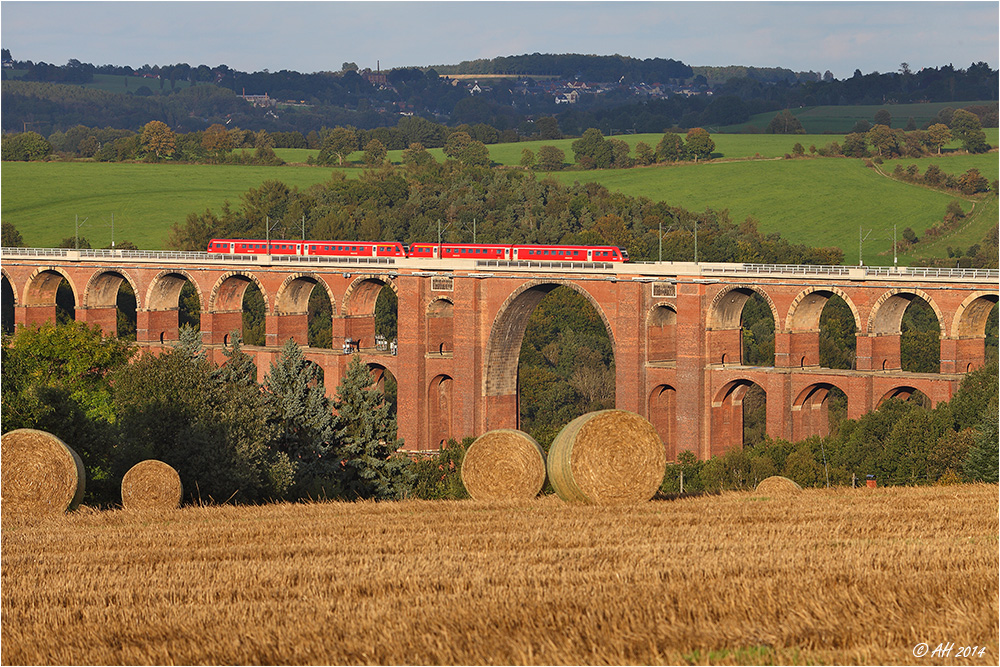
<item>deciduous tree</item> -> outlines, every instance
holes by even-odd
[[[696,161],[699,159],[709,159],[715,148],[715,144],[708,131],[701,128],[693,128],[687,132],[686,139],[686,150],[695,157]]]

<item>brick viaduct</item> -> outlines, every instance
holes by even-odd
[[[519,351],[529,315],[549,291],[564,284],[585,296],[604,320],[615,352],[616,406],[648,417],[662,435],[669,460],[685,449],[705,459],[742,443],[742,398],[753,383],[766,391],[766,430],[771,436],[795,440],[827,432],[827,396],[834,387],[847,395],[847,417],[856,419],[889,397],[924,393],[934,404],[952,397],[964,373],[983,364],[986,321],[998,299],[998,271],[673,263],[580,264],[394,259],[340,261],[328,258],[231,257],[194,253],[2,249],[3,300],[12,301],[16,324],[32,325],[55,319],[55,290],[64,278],[74,290],[77,320],[97,324],[112,336],[116,330],[116,298],[121,281],[128,281],[137,297],[137,343],[155,349],[178,339],[178,298],[185,281],[191,281],[200,298],[202,341],[218,364],[230,331],[241,328],[242,297],[251,282],[259,288],[266,303],[266,346],[249,348],[262,378],[288,338],[307,346],[307,305],[312,289],[325,290],[333,308],[333,350],[306,347],[307,357],[323,368],[328,391],[332,394],[350,361],[339,346],[345,337],[359,340],[363,359],[379,376],[388,370],[397,380],[399,433],[409,450],[434,450],[442,440],[518,426],[517,368]],[[918,296],[933,308],[940,327],[941,373],[909,373],[900,370],[900,323],[905,308]],[[857,347],[854,371],[819,367],[819,319],[824,306],[834,294],[842,298],[854,313]],[[741,365],[740,316],[744,303],[755,292],[769,304],[775,323],[775,367]],[[398,296],[398,354],[375,349],[374,308],[377,294],[386,285]]]

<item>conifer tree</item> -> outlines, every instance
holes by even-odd
[[[293,494],[299,497],[331,497],[341,493],[338,483],[341,467],[335,445],[335,422],[330,399],[325,395],[322,370],[315,364],[306,359],[300,346],[290,339],[284,346],[277,362],[271,364],[270,370],[263,383],[264,397],[269,422],[277,428],[276,447],[287,455],[296,468]]]
[[[334,405],[337,412],[337,439],[344,468],[343,491],[350,498],[394,499],[403,497],[412,486],[413,476],[408,459],[395,453],[403,444],[397,437],[397,423],[383,394],[375,387],[371,372],[356,354],[350,363],[345,376],[337,391],[338,397]]]

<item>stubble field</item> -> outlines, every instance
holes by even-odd
[[[23,519],[4,512],[2,541],[2,664],[298,663],[305,664],[633,664],[916,663],[997,664],[998,654],[997,486],[991,484],[947,487],[809,490],[792,499],[736,493],[615,508],[565,505],[553,496],[518,505],[490,505],[468,501],[194,507],[158,514],[83,511],[46,519]],[[939,643],[954,643],[950,656],[918,658],[912,651],[924,641],[932,652]],[[956,655],[962,646],[986,647],[970,658]]]

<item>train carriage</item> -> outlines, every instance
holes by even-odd
[[[537,262],[629,262],[627,251],[615,246],[515,245],[492,244],[415,243],[408,247],[398,242],[342,241],[296,241],[282,240],[266,241],[258,239],[213,239],[208,245],[208,252],[241,255],[291,255],[347,257],[406,257],[436,259],[460,259],[509,260]]]

